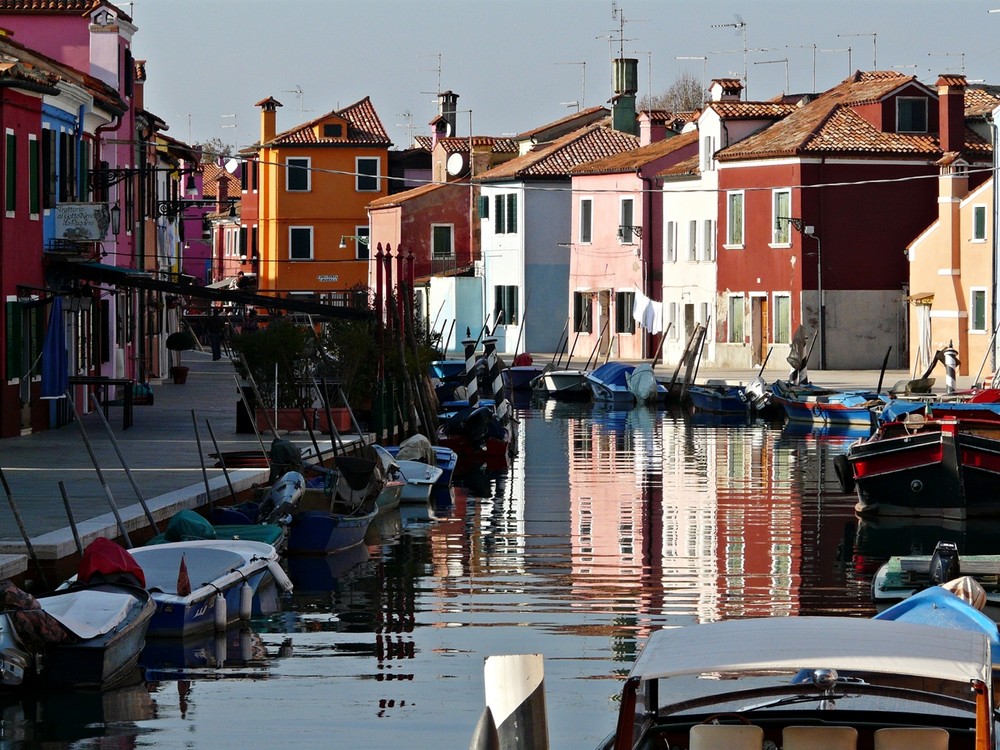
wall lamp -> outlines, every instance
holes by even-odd
[[[194,199],[190,200],[170,200],[157,202],[157,215],[164,216],[172,219],[185,211],[189,208],[215,206],[220,202],[214,199]],[[237,217],[236,208],[237,198],[230,198],[223,201],[229,205],[228,217],[233,218]]]
[[[181,175],[186,175],[185,186],[185,195],[192,196],[197,194],[197,186],[193,175],[199,171],[198,166],[187,169],[164,167],[147,167],[109,168],[107,161],[102,161],[100,167],[93,170],[90,175],[91,185],[95,188],[106,189],[111,186],[117,184],[137,175],[156,172],[164,172]]]
[[[346,241],[352,239],[361,244],[367,247],[370,243],[370,236],[342,235],[340,240],[339,247],[341,249],[346,249],[347,246]]]
[[[618,239],[624,242],[630,241],[634,237],[641,238],[642,234],[642,230],[641,226],[633,225],[620,225],[618,229]]]
[[[775,216],[775,230],[781,231],[782,227],[781,222],[785,221],[789,222],[796,231],[803,232],[803,221],[801,218],[793,217]]]

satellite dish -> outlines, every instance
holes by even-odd
[[[224,169],[230,174],[234,174],[239,167],[240,163],[238,159],[234,158],[231,158],[226,161]]]
[[[461,174],[465,171],[466,161],[464,154],[456,152],[451,154],[448,158],[446,164],[447,171],[450,176],[457,176]]]
[[[444,137],[450,137],[454,134],[453,130],[454,130],[453,126],[451,122],[445,119],[444,126]]]

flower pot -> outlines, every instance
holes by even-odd
[[[333,424],[337,431],[341,433],[351,431],[352,425],[349,412],[346,408],[341,407],[330,408],[330,415],[333,421]],[[316,409],[315,429],[324,433],[329,432],[327,414],[324,408]]]
[[[172,379],[175,384],[185,384],[189,370],[189,368],[185,366],[175,366],[170,369]]]
[[[276,414],[274,409],[256,408],[255,417],[258,430],[265,431],[270,429],[269,421],[276,421],[275,428],[280,431],[302,431],[306,429],[306,425],[303,416],[302,410],[298,408],[278,408]],[[314,409],[306,408],[306,419],[312,420]]]

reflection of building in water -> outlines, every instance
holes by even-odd
[[[664,615],[677,623],[749,616],[793,614],[797,607],[799,559],[791,553],[800,534],[801,513],[790,489],[793,462],[764,438],[763,428],[701,429],[665,414],[636,411],[594,413],[594,419],[573,420],[569,434],[573,591],[589,606],[628,607],[641,617]]]

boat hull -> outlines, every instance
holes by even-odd
[[[289,532],[288,553],[304,555],[325,555],[345,550],[361,543],[369,526],[378,511],[374,509],[368,513],[357,515],[332,514],[321,511],[299,511],[293,517]]]
[[[536,389],[551,398],[570,400],[585,400],[590,398],[591,392],[586,379],[586,373],[581,370],[551,370],[542,374],[536,381]]]
[[[748,415],[750,410],[750,405],[742,388],[738,386],[690,386],[686,394],[691,405],[694,410],[717,414]]]

